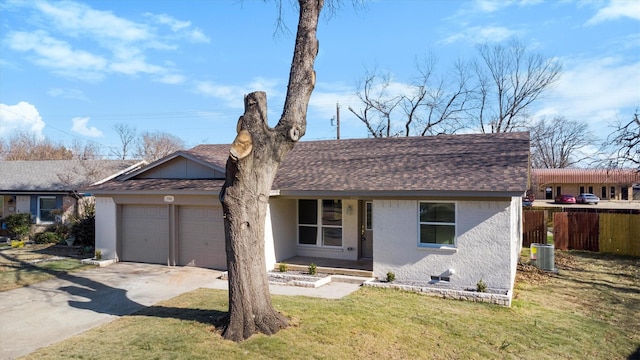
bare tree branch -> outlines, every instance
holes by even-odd
[[[185,148],[185,144],[183,140],[171,134],[162,132],[143,132],[137,142],[135,156],[140,159],[144,159],[148,162],[152,162],[168,155],[174,152]]]
[[[612,153],[608,165],[611,167],[621,167],[629,165],[635,167],[640,172],[640,120],[637,108],[632,119],[627,121],[617,121],[614,126],[614,131],[608,136],[607,141]]]
[[[590,158],[595,154],[584,152],[587,146],[595,144],[595,139],[592,133],[588,129],[588,125],[583,122],[568,120],[563,117],[556,117],[549,121],[542,119],[530,128],[531,134],[531,158],[533,168],[565,168],[573,166],[582,161]]]
[[[125,160],[130,154],[132,150],[136,136],[137,131],[135,127],[131,125],[124,123],[117,123],[113,128],[118,135],[121,141],[121,148],[111,149],[111,154],[117,156],[118,159]]]
[[[539,54],[531,54],[526,52],[526,47],[515,40],[513,40],[506,45],[500,44],[491,45],[487,44],[481,45],[478,49],[481,61],[475,63],[478,97],[478,110],[475,116],[482,132],[510,132],[524,127],[526,117],[525,110],[537,99],[554,83],[559,79],[562,67],[555,59],[546,58]]]

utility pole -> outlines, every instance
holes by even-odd
[[[337,138],[339,141],[340,137],[340,107],[338,101],[336,104],[336,116]]]

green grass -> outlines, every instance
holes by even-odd
[[[95,266],[82,264],[79,259],[71,258],[67,258],[56,260],[50,260],[54,255],[45,253],[48,245],[40,246],[29,246],[17,249],[4,247],[0,249],[0,292],[31,285],[43,281],[55,278],[63,274],[95,267]]]
[[[443,299],[390,289],[364,288],[343,299],[333,300],[302,297],[273,296],[273,305],[290,319],[290,327],[272,336],[257,335],[239,344],[223,340],[214,324],[216,319],[227,312],[227,292],[218,290],[200,289],[161,303],[133,315],[122,318],[31,354],[27,359],[110,359],[121,356],[131,359],[457,359],[495,358],[500,359],[625,359],[640,346],[640,279],[639,275],[640,259],[585,253],[557,252],[557,263],[561,270],[557,276],[544,275],[528,267],[519,272],[513,308]]]

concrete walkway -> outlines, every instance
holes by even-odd
[[[4,292],[0,292],[0,359],[13,359],[73,336],[92,328],[112,321],[120,316],[127,315],[159,302],[199,288],[229,289],[227,281],[218,279],[220,272],[213,270],[190,267],[169,267],[161,265],[130,263],[118,263],[109,266],[73,273],[60,278],[46,281],[27,287]],[[358,284],[332,283],[318,288],[303,288],[299,287],[270,285],[271,294],[311,296],[336,299],[345,296],[358,289]]]

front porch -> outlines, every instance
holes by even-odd
[[[373,260],[370,258],[362,258],[358,260],[349,260],[326,258],[302,256],[294,256],[275,264],[275,270],[278,270],[280,264],[285,263],[290,270],[307,271],[310,264],[313,263],[317,266],[317,272],[322,273],[372,278],[373,276]]]

